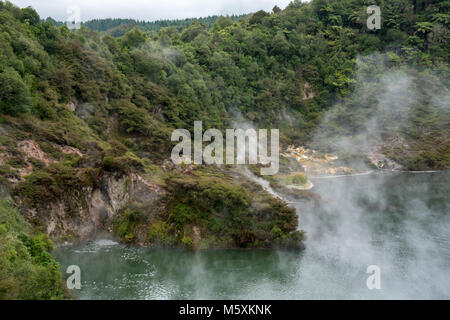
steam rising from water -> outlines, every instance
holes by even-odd
[[[82,291],[77,293],[81,299],[356,299],[409,299],[450,298],[450,205],[448,199],[450,180],[450,172],[429,174],[386,173],[335,179],[318,179],[315,183],[315,191],[321,195],[321,203],[304,202],[296,205],[300,218],[300,227],[307,231],[306,249],[302,252],[251,250],[216,250],[195,252],[165,249],[134,248],[117,245],[100,246],[96,244],[59,248],[57,255],[64,273],[68,265],[79,265],[82,271]],[[378,265],[381,269],[381,290],[368,290],[366,286],[366,270],[369,265]]]
[[[369,265],[379,265],[382,273],[382,292],[369,294],[363,290],[352,292],[349,297],[366,297],[401,298],[437,298],[450,297],[450,203],[445,194],[450,194],[449,174],[427,174],[419,177],[409,174],[374,173],[369,176],[333,179],[332,184],[317,179],[315,191],[323,198],[321,204],[305,210],[305,205],[297,205],[301,228],[307,231],[307,255],[319,256],[352,270],[354,277],[361,276]],[[336,104],[326,115],[324,121],[315,135],[315,147],[351,154],[358,152],[370,153],[372,149],[390,137],[422,127],[421,134],[426,135],[435,130],[450,129],[435,119],[449,119],[450,104],[449,91],[438,76],[421,74],[412,69],[390,69],[391,59],[386,55],[377,54],[357,59],[356,90],[348,101]],[[442,128],[431,127],[422,119],[432,120]]]
[[[347,271],[355,277],[363,278],[366,268],[370,265],[377,265],[381,268],[382,280],[382,290],[378,292],[370,292],[362,287],[350,294],[350,298],[369,297],[420,299],[450,297],[450,206],[444,194],[449,192],[449,174],[427,174],[423,175],[403,174],[383,174],[362,177],[333,179],[333,183],[318,182],[316,191],[322,196],[321,208],[310,208],[306,210],[301,205],[297,207],[300,214],[302,228],[308,231],[308,238],[306,243],[308,255],[319,256],[340,266],[346,266]]]
[[[450,118],[450,92],[444,79],[429,72],[419,72],[412,68],[391,68],[390,65],[394,62],[385,54],[374,54],[364,57],[358,57],[357,62],[357,71],[354,91],[350,96],[336,104],[325,116],[321,125],[314,135],[313,146],[316,148],[347,153],[363,152],[368,153],[377,145],[389,138],[407,133],[421,136],[430,135],[434,131],[448,131]]]
[[[273,189],[268,181],[262,178],[258,177],[253,173],[246,167],[245,166],[244,171],[245,175],[252,181],[261,186],[265,191],[269,193],[274,197],[279,199],[283,199],[283,197],[275,191]]]
[[[60,248],[58,255],[64,269],[67,265],[79,264],[85,276],[80,298],[126,299],[413,299],[450,299],[450,172],[420,174],[375,172],[369,175],[328,179],[315,179],[313,191],[321,197],[320,201],[305,201],[295,204],[300,220],[299,227],[307,232],[306,249],[302,252],[237,251],[225,250],[194,252],[113,246],[97,246],[94,251],[75,248]],[[358,86],[351,106],[338,104],[330,111],[315,139],[316,146],[347,152],[360,151],[369,152],[372,147],[391,134],[411,126],[417,111],[424,105],[434,105],[434,115],[446,119],[449,109],[448,92],[434,76],[429,76],[427,82],[413,71],[387,71],[385,56],[371,56],[359,61]],[[370,290],[366,287],[367,269],[371,264],[381,267],[381,290]],[[263,185],[268,192],[278,196],[268,185],[254,177],[254,181]],[[341,117],[349,113],[352,124],[359,124],[356,129],[347,129],[349,118]],[[384,70],[381,74],[369,71]]]

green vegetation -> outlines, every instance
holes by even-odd
[[[269,181],[271,182],[275,182],[280,183],[283,185],[297,185],[301,186],[305,185],[309,182],[305,173],[297,172],[292,174],[286,175],[276,175],[270,178]]]
[[[114,233],[126,242],[129,243],[134,241],[136,237],[135,232],[136,227],[140,226],[141,224],[146,223],[148,218],[143,210],[136,204],[130,203],[123,209],[115,219],[114,224]]]
[[[90,190],[99,189],[105,176],[123,177],[139,174],[166,191],[159,213],[150,215],[146,208],[133,204],[123,208],[115,222],[115,232],[125,241],[131,243],[145,241],[153,244],[210,247],[254,247],[297,246],[302,237],[294,211],[244,179],[235,179],[230,168],[197,168],[191,172],[165,170],[163,162],[169,158],[173,144],[169,142],[172,131],[177,128],[193,129],[194,121],[202,119],[204,129],[230,127],[236,119],[251,122],[257,127],[280,128],[282,145],[290,144],[312,146],[326,152],[331,148],[339,148],[339,138],[358,136],[367,128],[367,120],[380,113],[380,135],[383,141],[396,141],[384,144],[382,152],[409,169],[449,169],[450,163],[448,92],[449,0],[380,0],[383,28],[376,31],[366,30],[366,0],[313,0],[307,4],[295,0],[283,10],[276,7],[271,13],[262,11],[243,17],[216,17],[183,21],[147,23],[117,20],[91,21],[75,32],[48,20],[43,22],[32,8],[20,9],[8,2],[0,1],[0,173],[1,191],[10,192],[23,209],[36,209],[38,218],[44,216],[50,201],[63,202],[68,212],[85,207],[84,195]],[[385,75],[390,75],[395,83],[396,75],[407,75],[415,95],[401,95],[409,105],[407,122],[379,111],[378,93],[384,91]],[[19,147],[26,140],[36,144],[29,150]],[[330,108],[337,104],[335,116],[329,117]],[[295,184],[304,182],[302,177],[291,179]]]
[[[0,299],[60,299],[64,298],[66,294],[64,290],[59,265],[51,256],[49,252],[53,249],[52,243],[46,235],[35,235],[30,233],[30,229],[16,209],[12,207],[12,202],[9,200],[0,200]]]
[[[77,170],[60,164],[56,164],[27,176],[25,181],[18,186],[15,190],[16,194],[23,200],[29,201],[30,207],[37,207],[44,206],[51,202],[64,199],[71,205],[70,208],[73,209],[83,201],[83,197],[80,192],[83,188],[90,187],[92,188],[94,183],[92,176],[92,172],[88,172]],[[80,172],[84,176],[77,176]]]
[[[210,30],[216,23],[220,25],[230,24],[247,15],[233,15],[229,17],[217,16],[211,16],[203,18],[191,18],[175,20],[161,20],[150,22],[142,21],[138,21],[131,19],[95,19],[86,22],[82,25],[92,30],[108,33],[115,37],[124,35],[128,31],[136,27],[137,27],[146,32],[156,32],[163,28],[167,28],[169,27],[176,28],[179,32],[188,27],[194,22],[199,22],[206,26]],[[51,21],[58,26],[64,25],[61,22]]]
[[[119,37],[99,34],[85,27],[76,32],[70,32],[65,26],[57,27],[49,21],[37,22],[35,12],[29,8],[20,10],[7,2],[1,4],[1,48],[0,79],[9,85],[2,87],[0,113],[14,115],[30,112],[44,120],[51,119],[57,122],[72,117],[65,112],[67,103],[72,102],[78,106],[76,113],[101,139],[113,116],[118,120],[117,134],[130,139],[128,144],[139,156],[144,155],[156,160],[166,157],[171,148],[166,139],[173,128],[191,128],[195,120],[203,120],[205,127],[225,128],[238,112],[258,126],[280,127],[284,143],[308,144],[325,110],[335,101],[349,96],[358,84],[354,77],[356,56],[387,50],[392,58],[388,70],[404,66],[413,66],[425,74],[432,70],[439,74],[442,82],[448,81],[448,1],[380,1],[384,23],[382,29],[374,32],[366,29],[365,1],[359,0],[331,1],[327,0],[315,0],[310,3],[293,2],[284,10],[274,9],[273,14],[261,11],[249,16],[200,19],[183,23],[167,22],[168,28],[161,28],[162,23],[149,23],[115,20],[98,20],[85,24],[102,31],[132,23],[136,27]],[[352,125],[351,112],[342,126]]]
[[[237,247],[248,248],[266,248],[287,247],[298,248],[303,238],[303,232],[297,231],[298,219],[293,208],[289,208],[284,202],[273,198],[243,177],[238,181],[227,171],[220,171],[199,167],[191,172],[183,174],[173,173],[166,176],[166,195],[154,207],[165,210],[146,210],[135,203],[128,204],[114,220],[114,231],[124,243],[142,243],[157,246],[177,246],[191,248],[233,248]]]
[[[151,224],[151,225],[148,231],[148,239],[150,243],[165,246],[174,245],[175,243],[175,239],[170,235],[171,229],[170,225],[164,221],[156,221]]]
[[[170,177],[167,181],[169,193],[165,200],[168,210],[161,218],[169,224],[176,239],[184,243],[193,231],[193,226],[202,231],[202,238],[206,238],[210,246],[225,247],[273,247],[278,245],[286,247],[292,246],[297,247],[303,235],[297,231],[298,221],[294,209],[288,207],[284,202],[274,199],[245,180],[237,182],[225,172],[221,173],[212,172],[206,169],[198,169],[187,175]],[[274,228],[280,231],[275,235],[270,233]]]

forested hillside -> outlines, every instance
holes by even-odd
[[[86,27],[95,31],[106,32],[114,36],[121,36],[134,27],[138,27],[142,30],[148,32],[156,32],[163,28],[172,27],[176,27],[178,31],[182,31],[194,22],[198,22],[204,25],[209,30],[213,27],[218,18],[223,18],[220,16],[208,16],[210,17],[198,18],[192,18],[173,20],[160,20],[148,22],[144,21],[138,21],[131,19],[105,19],[91,20],[82,24]],[[234,22],[247,15],[232,15],[228,17]]]
[[[124,119],[140,112],[147,114],[138,123],[128,119],[121,122],[121,129],[128,133],[151,134],[154,141],[166,127],[190,127],[195,119],[201,119],[211,126],[221,127],[232,119],[237,112],[256,124],[278,126],[283,130],[285,141],[308,142],[311,132],[320,121],[322,113],[336,101],[350,94],[355,84],[356,57],[376,52],[387,52],[393,61],[392,65],[409,65],[424,73],[434,70],[443,82],[447,81],[448,39],[448,1],[388,1],[381,3],[383,18],[383,29],[376,31],[367,31],[364,1],[313,1],[307,5],[295,2],[282,11],[270,14],[261,11],[234,24],[230,18],[220,17],[211,31],[197,21],[180,33],[175,26],[163,29],[151,37],[136,28],[121,38],[103,37],[85,28],[77,32],[70,32],[65,27],[55,28],[50,22],[40,23],[39,18],[31,9],[3,11],[3,29],[8,23],[2,50],[5,57],[2,78],[13,79],[18,86],[14,96],[3,95],[2,112],[8,114],[30,111],[47,120],[55,110],[49,106],[71,103],[96,105],[95,114],[86,120],[96,132],[104,132],[109,113]],[[37,86],[38,82],[54,92],[53,100],[43,99],[47,88]],[[122,98],[131,104],[116,105]],[[15,110],[10,110],[10,104],[15,104]]]
[[[395,127],[396,117],[377,119],[377,138],[384,153],[410,170],[448,169],[450,165],[449,112],[449,0],[405,0],[373,1],[357,0],[313,0],[307,4],[295,1],[282,11],[277,7],[270,13],[261,11],[234,21],[229,17],[218,17],[211,28],[197,20],[186,26],[178,23],[162,29],[163,23],[146,25],[130,21],[136,27],[120,37],[121,32],[99,33],[84,26],[76,31],[45,21],[31,8],[20,9],[8,2],[0,2],[0,178],[2,194],[11,197],[27,220],[38,230],[59,241],[82,238],[101,229],[115,232],[125,242],[194,247],[296,247],[303,237],[297,230],[297,215],[284,203],[272,198],[231,168],[173,167],[167,163],[172,147],[169,135],[176,128],[193,129],[194,121],[202,120],[204,128],[229,128],[237,121],[247,121],[260,128],[280,128],[283,148],[289,144],[313,146],[324,151],[340,151],[339,137],[344,137],[357,146],[351,137],[360,136],[367,128],[367,120],[380,112],[379,104],[390,106],[390,99],[379,100],[379,91],[386,97],[396,96],[396,92],[383,93],[405,75],[411,80],[400,89],[408,97],[408,120]],[[376,3],[382,8],[382,29],[367,30],[367,5]],[[92,29],[110,29],[100,23],[91,22]],[[366,153],[357,147],[352,153]]]
[[[136,27],[143,31],[151,33],[156,32],[163,28],[174,27],[180,32],[189,26],[194,22],[198,22],[204,25],[209,30],[213,27],[217,19],[224,18],[221,16],[208,16],[210,17],[191,18],[172,20],[143,21],[139,21],[132,19],[113,18],[103,19],[94,19],[82,23],[83,26],[94,31],[104,32],[116,37],[122,36],[127,32]],[[54,24],[59,27],[64,25],[64,22],[57,21],[48,17],[46,21]],[[243,17],[248,15],[232,15],[228,17],[234,22]]]

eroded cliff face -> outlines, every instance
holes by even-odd
[[[156,208],[155,206],[164,192],[161,188],[136,174],[131,174],[126,176],[118,177],[111,174],[106,174],[100,178],[98,189],[88,187],[81,191],[77,207],[69,206],[66,200],[61,199],[55,202],[48,203],[47,208],[33,209],[24,208],[26,220],[32,221],[39,225],[46,226],[46,232],[52,239],[58,242],[81,240],[87,240],[95,237],[99,233],[113,233],[113,221],[121,209],[131,202],[138,203],[149,216],[150,219]]]
[[[23,216],[30,222],[57,242],[83,240],[95,237],[98,233],[113,232],[113,222],[118,213],[129,203],[136,203],[151,220],[151,216],[157,209],[157,202],[164,193],[163,189],[136,173],[110,172],[102,170],[95,170],[90,173],[84,169],[79,167],[61,174],[61,168],[57,167],[52,171],[52,166],[62,165],[62,161],[52,158],[50,154],[42,149],[40,143],[31,139],[19,141],[9,147],[0,147],[0,165],[7,169],[6,180],[0,181],[8,190],[8,185]],[[71,155],[84,161],[87,156],[78,149],[73,147],[52,143],[51,147],[64,155]],[[62,190],[53,190],[60,187]]]
[[[94,239],[107,233],[113,234],[121,242],[138,245],[188,248],[192,249],[252,247],[259,248],[287,247],[299,248],[304,234],[298,230],[298,218],[294,210],[281,200],[274,198],[247,178],[237,169],[187,165],[176,166],[169,160],[157,165],[139,158],[118,142],[110,141],[106,146],[100,142],[87,144],[84,149],[70,146],[63,141],[56,142],[41,141],[29,138],[16,141],[10,139],[0,150],[0,168],[4,172],[1,182],[12,197],[21,214],[41,233],[45,233],[57,243],[74,242]]]

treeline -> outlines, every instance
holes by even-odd
[[[397,119],[383,119],[391,134],[404,136],[406,143],[391,152],[410,169],[450,167],[449,113],[445,98],[433,103],[433,90],[439,90],[442,97],[448,97],[449,80],[448,55],[449,50],[450,0],[378,0],[382,14],[382,29],[373,31],[367,29],[367,0],[313,0],[307,3],[294,1],[284,10],[275,7],[271,13],[260,11],[236,21],[231,17],[217,17],[211,26],[196,20],[181,30],[176,24],[150,33],[136,26],[118,38],[84,27],[73,32],[64,25],[57,27],[53,21],[42,21],[33,8],[20,9],[9,2],[0,1],[0,183],[27,207],[39,209],[34,221],[39,228],[46,229],[38,223],[45,215],[49,203],[64,201],[66,212],[76,213],[84,190],[98,188],[99,178],[106,173],[118,175],[139,172],[158,183],[165,178],[161,166],[170,155],[170,135],[175,128],[192,129],[194,121],[202,120],[204,128],[224,129],[239,121],[251,122],[258,127],[280,128],[282,144],[310,144],[315,132],[330,108],[337,100],[342,103],[327,129],[331,136],[340,134],[353,135],[377,109],[377,95],[356,77],[358,57],[385,52],[382,68],[370,59],[361,64],[369,78],[368,84],[379,84],[383,72],[398,68],[413,68],[417,79],[430,79],[431,84],[438,82],[439,86],[415,84],[414,94],[408,96],[415,109],[410,126],[398,128],[391,126]],[[34,297],[61,297],[57,283],[56,265],[45,254],[50,246],[36,239],[21,237],[0,216],[0,236],[8,240],[0,252],[0,261],[10,280],[1,284],[0,295],[10,286],[17,288],[17,297],[26,296],[28,285],[17,284],[16,265],[10,261],[16,247],[20,249],[28,269],[36,270],[29,279],[31,287],[38,288],[41,272],[49,272],[44,292],[35,292]],[[49,158],[40,160],[27,157],[18,147],[18,142],[33,140]],[[201,190],[208,190],[219,180],[200,177],[192,178],[206,184]],[[243,233],[250,222],[239,218],[239,213],[233,220]],[[177,219],[199,203],[191,203],[188,207],[172,211]],[[62,152],[61,146],[76,147],[83,157]],[[12,206],[2,205],[5,217],[17,215]],[[208,193],[198,193],[200,204],[208,203]],[[227,209],[220,203],[228,201],[225,195],[213,203]],[[189,191],[188,186],[177,193],[182,197]],[[285,224],[285,219],[277,218],[279,226]],[[403,145],[415,146],[413,153]],[[36,247],[39,252],[25,253]],[[369,96],[357,94],[369,91]]]
[[[100,19],[94,19],[82,23],[82,25],[92,30],[102,32],[106,32],[116,37],[122,36],[128,31],[136,27],[146,32],[156,32],[163,28],[172,27],[177,28],[180,32],[186,28],[194,22],[202,23],[208,30],[212,28],[217,19],[223,16],[212,16],[196,18],[176,19],[169,19],[153,21],[141,21],[133,19],[114,18]],[[244,14],[242,15],[233,15],[227,16],[234,22],[249,15]],[[57,21],[51,18],[47,18],[47,20],[59,27],[65,23]]]
[[[134,27],[139,27],[142,31],[153,32],[158,31],[163,28],[174,27],[181,31],[186,28],[194,22],[202,23],[207,29],[211,29],[216,21],[220,16],[216,15],[212,16],[196,18],[176,19],[169,20],[171,19],[152,21],[140,21],[132,19],[95,19],[83,23],[84,26],[92,30],[103,32],[109,32],[115,36],[120,36],[124,34],[123,30],[130,29]],[[243,17],[248,15],[232,15],[228,17],[234,22]]]

